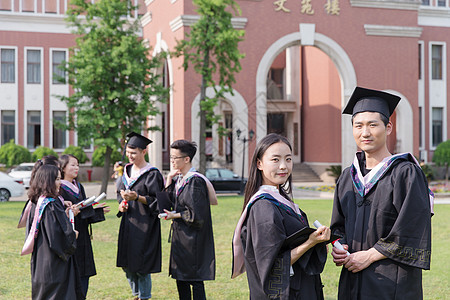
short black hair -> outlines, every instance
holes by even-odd
[[[379,116],[380,114],[380,119],[384,124],[386,127],[389,122],[389,119],[384,115],[383,114],[378,112]],[[358,114],[354,114],[356,115],[353,115],[351,121],[352,121],[352,125],[353,125],[353,121],[354,117]]]
[[[191,142],[186,140],[177,140],[173,142],[170,147],[173,149],[175,149],[179,150],[182,154],[187,156],[190,158],[190,162],[192,162],[192,160],[195,155],[197,150],[197,146],[195,142]]]

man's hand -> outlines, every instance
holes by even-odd
[[[182,174],[180,170],[176,169],[171,170],[169,173],[168,172],[166,183],[166,187],[170,186],[174,177],[175,177]]]
[[[345,268],[354,273],[360,272],[372,264],[374,262],[386,258],[386,257],[379,252],[374,248],[370,248],[369,250],[363,251],[359,251],[351,254],[346,260],[344,264]]]
[[[337,266],[341,266],[345,263],[348,256],[347,253],[348,247],[349,246],[345,244],[341,245],[343,246],[345,250],[340,250],[335,247],[332,247],[332,251],[333,261],[336,265]]]
[[[119,208],[120,213],[121,211],[122,213],[127,211],[128,209],[128,205],[127,201],[122,201],[119,205],[118,210]]]

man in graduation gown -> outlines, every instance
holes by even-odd
[[[171,144],[171,156],[172,170],[168,175],[166,186],[174,204],[174,212],[164,210],[168,215],[166,219],[173,219],[169,273],[177,282],[179,299],[191,299],[191,285],[193,289],[193,300],[206,299],[203,280],[215,280],[215,258],[214,243],[210,204],[217,204],[215,192],[211,184],[206,177],[196,171],[192,166],[191,162],[196,152],[196,144],[185,140],[178,140]]]
[[[133,132],[127,135],[129,139],[126,148],[126,154],[130,162],[125,166],[123,176],[118,188],[117,197],[119,204],[119,210],[118,217],[122,217],[119,233],[117,259],[117,266],[123,268],[125,272],[134,296],[138,299],[151,299],[151,273],[161,272],[161,237],[156,198],[156,193],[162,190],[164,186],[164,180],[158,169],[150,166],[145,160],[146,148],[151,141],[139,134]]]
[[[425,176],[414,157],[408,153],[391,155],[386,145],[386,138],[392,131],[392,124],[389,119],[401,97],[379,91],[357,87],[343,112],[352,115],[353,134],[357,145],[362,151],[357,153],[352,165],[344,170],[337,183],[334,201],[331,225],[332,233],[344,236],[340,241],[346,250],[340,250],[333,247],[332,255],[337,266],[343,266],[340,278],[338,299],[422,299],[422,269],[430,269],[431,243],[431,229],[432,201]]]

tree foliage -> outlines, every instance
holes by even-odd
[[[39,159],[40,159],[45,156],[50,155],[57,157],[58,157],[58,154],[52,149],[47,147],[41,146],[40,146],[36,148],[36,150],[32,153],[31,157],[32,161],[36,161]]]
[[[103,166],[105,162],[105,158],[106,148],[105,146],[101,146],[96,148],[92,156],[92,165],[95,167]],[[121,159],[121,154],[120,152],[116,150],[111,152],[111,160],[114,161],[120,161]]]
[[[81,147],[93,142],[95,146],[106,146],[104,169],[105,174],[111,165],[110,155],[113,149],[119,149],[127,133],[134,131],[138,132],[149,129],[144,126],[148,117],[152,117],[159,113],[156,105],[156,101],[165,101],[167,91],[162,85],[154,70],[160,66],[160,57],[150,58],[149,49],[139,34],[139,20],[127,17],[133,15],[135,7],[128,0],[99,0],[94,2],[82,0],[72,0],[66,19],[76,34],[76,46],[71,50],[68,62],[64,69],[67,74],[68,82],[73,88],[73,94],[67,97],[60,97],[68,106],[69,112],[68,129],[76,130]],[[102,191],[106,190],[108,176],[103,176]]]
[[[89,161],[89,159],[85,153],[82,147],[71,145],[65,149],[62,154],[70,154],[76,157],[78,160],[80,164],[84,164],[87,161]]]
[[[29,150],[25,147],[21,145],[16,145],[13,139],[9,142],[0,147],[0,163],[5,164],[7,168],[25,162],[31,162],[31,154]]]
[[[196,72],[202,76],[200,96],[200,139],[199,144],[200,160],[200,164],[199,168],[200,172],[204,172],[206,167],[205,142],[206,122],[213,124],[217,124],[221,116],[214,115],[214,108],[226,92],[233,93],[232,86],[235,82],[234,74],[241,70],[240,59],[245,56],[239,52],[238,44],[243,38],[244,30],[234,30],[231,20],[233,15],[230,11],[240,14],[240,9],[234,0],[193,0],[200,18],[191,28],[190,32],[186,34],[186,39],[177,42],[175,56],[184,56],[184,61],[183,65],[186,70],[191,64]],[[215,91],[215,96],[211,97],[206,96],[206,87],[212,87]]]

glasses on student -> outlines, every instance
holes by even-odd
[[[170,160],[174,160],[187,157],[188,156],[177,156],[179,157],[174,156],[170,156]]]

